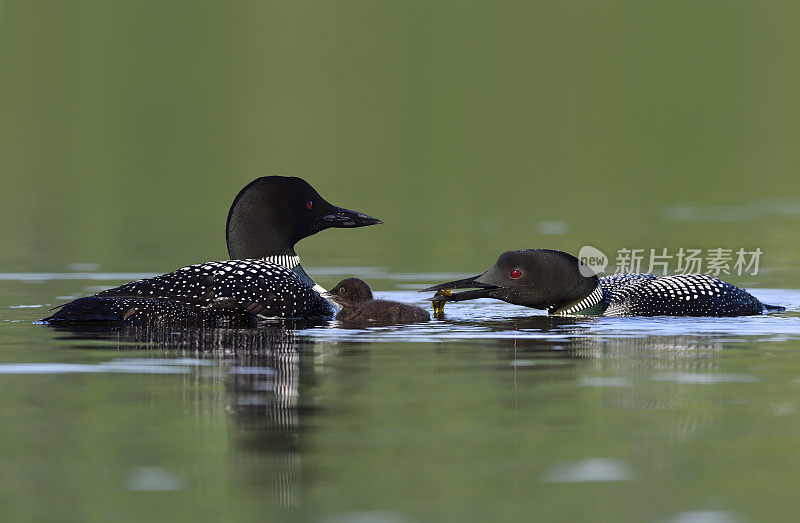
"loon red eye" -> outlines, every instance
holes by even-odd
[[[307,209],[311,210],[313,206],[313,202],[311,201],[307,201],[306,204]]]
[[[515,269],[510,272],[510,277],[513,279],[518,279],[521,275],[521,271],[517,269]]]

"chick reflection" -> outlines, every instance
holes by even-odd
[[[291,506],[297,504],[302,472],[301,453],[304,418],[314,411],[303,400],[302,389],[315,381],[313,366],[302,366],[303,355],[312,353],[310,341],[298,341],[296,329],[310,326],[305,322],[283,320],[257,329],[183,329],[179,331],[154,327],[122,327],[114,330],[86,327],[58,330],[61,337],[71,341],[76,348],[97,348],[100,340],[102,348],[112,347],[125,351],[147,349],[151,358],[163,361],[164,357],[180,361],[208,360],[219,372],[211,374],[209,366],[199,366],[197,373],[179,374],[174,377],[185,381],[186,388],[209,390],[196,384],[198,376],[221,380],[225,387],[211,389],[218,391],[216,397],[188,395],[181,398],[190,410],[196,410],[210,417],[219,416],[220,408],[233,419],[231,436],[242,450],[256,452],[264,464],[250,462],[236,468],[254,476],[246,478],[246,484],[269,483],[277,504]],[[236,453],[230,459],[240,459],[248,453]]]

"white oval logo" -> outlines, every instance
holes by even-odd
[[[578,257],[581,262],[580,269],[581,274],[585,277],[589,277],[603,272],[606,268],[608,264],[608,258],[603,252],[596,248],[591,246],[584,246],[580,249]]]

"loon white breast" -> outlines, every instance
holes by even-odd
[[[305,273],[293,248],[299,240],[331,227],[351,228],[383,223],[377,219],[361,213],[333,206],[322,198],[308,183],[299,178],[271,176],[256,179],[241,190],[234,200],[227,218],[226,237],[230,260],[206,262],[181,268],[163,275],[136,281],[67,303],[51,316],[42,320],[52,323],[77,322],[104,322],[126,324],[159,324],[214,325],[223,323],[250,324],[260,318],[295,318],[332,317],[335,308],[319,294],[324,290]]]
[[[615,275],[599,278],[588,267],[573,256],[563,252],[543,249],[531,249],[504,252],[492,268],[480,275],[429,287],[423,291],[466,288],[478,289],[437,297],[438,301],[459,301],[478,298],[495,298],[514,304],[545,310],[554,315],[655,316],[738,316],[759,314],[768,310],[781,310],[782,308],[762,303],[745,290],[711,276],[703,274],[686,274],[657,277],[651,274],[631,274]]]

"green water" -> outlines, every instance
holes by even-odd
[[[0,0],[0,438],[0,519],[29,521],[191,520],[436,521],[445,520],[694,521],[701,517],[750,521],[794,520],[799,447],[800,251],[800,71],[796,66],[800,6],[795,2],[574,1],[505,2],[453,1],[221,2]],[[231,199],[246,182],[265,174],[302,175],[330,201],[383,219],[384,226],[322,232],[297,246],[309,274],[328,288],[347,275],[364,276],[381,295],[422,304],[416,288],[485,270],[503,250],[536,247],[570,251],[592,244],[612,257],[618,249],[762,249],[759,274],[722,275],[788,312],[748,319],[610,319],[550,321],[524,309],[490,301],[448,306],[446,321],[419,326],[353,332],[334,324],[253,330],[67,332],[32,323],[54,305],[123,282],[111,273],[162,273],[190,263],[225,258],[224,221]]]

